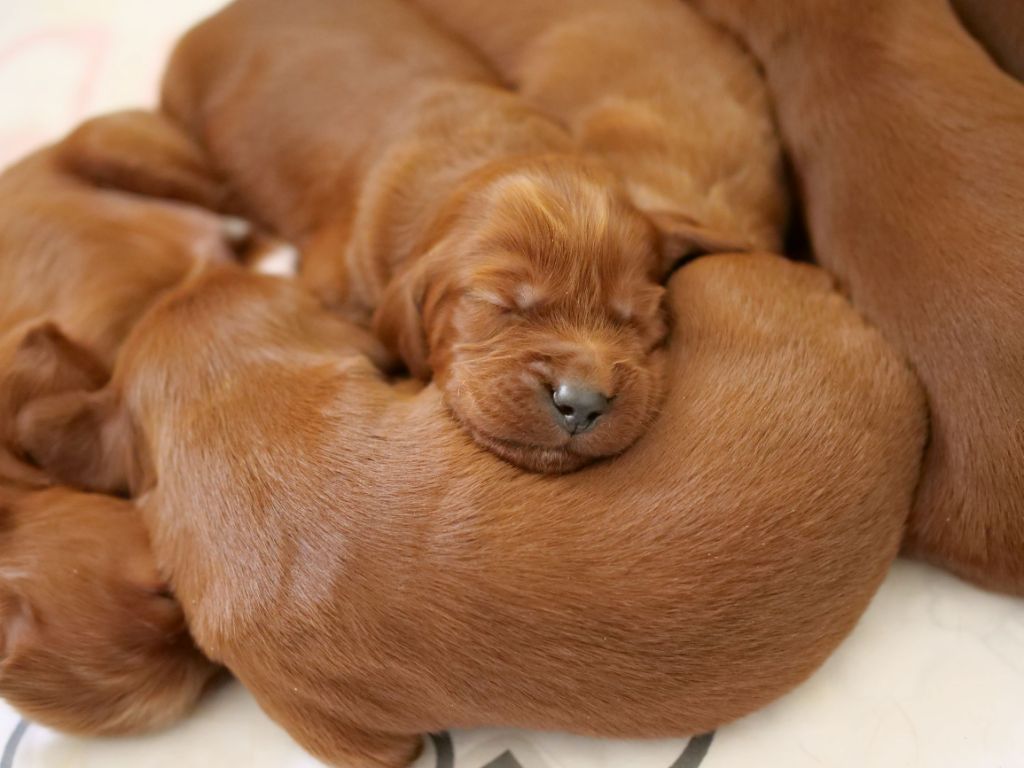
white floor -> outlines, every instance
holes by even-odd
[[[660,742],[603,742],[554,734],[484,731],[439,736],[430,741],[418,768],[718,768],[1024,768],[1024,602],[982,593],[930,568],[899,562],[856,631],[819,673],[791,695],[763,711],[703,739]],[[83,118],[106,110],[153,104],[160,70],[173,39],[192,22],[221,4],[216,0],[3,0],[0,4],[0,167],[59,135]],[[141,739],[87,741],[62,737],[34,725],[20,725],[17,715],[0,704],[0,768],[303,768],[316,765],[267,719],[236,684],[212,695],[194,716],[172,730]]]

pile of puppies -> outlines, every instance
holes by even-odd
[[[515,0],[239,0],[186,35],[169,63],[161,113],[126,112],[94,120],[0,177],[0,604],[4,617],[0,693],[34,719],[77,733],[120,733],[159,726],[183,715],[222,665],[309,751],[333,765],[407,766],[427,730],[495,724],[612,736],[676,736],[714,727],[764,705],[807,677],[852,628],[902,544],[990,587],[1024,594],[1024,334],[1008,320],[1024,310],[1024,228],[1004,205],[1024,188],[1007,159],[1024,153],[1019,120],[1008,128],[998,115],[1024,115],[1024,93],[974,46],[943,0],[876,0],[855,12],[838,0],[701,0],[700,7],[742,37],[763,62],[805,199],[815,253],[918,373],[838,294],[822,270],[779,258],[788,211],[783,164],[762,76],[737,42],[677,0]],[[299,279],[273,278],[246,268],[279,236],[301,251]]]

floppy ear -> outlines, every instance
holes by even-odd
[[[75,391],[34,400],[23,408],[16,419],[16,441],[20,449],[35,463],[60,482],[86,490],[126,496],[129,490],[130,460],[129,431],[123,423],[116,400],[109,388],[95,392]]]
[[[689,259],[705,254],[748,252],[754,249],[752,244],[741,236],[719,231],[703,226],[687,215],[672,211],[649,211],[644,213],[653,224],[658,234],[660,248],[659,277],[665,278],[677,267]]]
[[[424,320],[424,305],[428,281],[426,263],[430,256],[425,254],[410,268],[397,275],[388,285],[374,315],[373,324],[375,332],[384,344],[401,358],[412,375],[424,381],[430,380],[432,372],[429,363],[429,349]]]
[[[33,487],[44,487],[52,482],[46,473],[24,461],[24,452],[17,444],[14,424],[18,413],[30,402],[64,392],[96,390],[108,379],[106,367],[90,352],[67,339],[53,323],[45,322],[28,329],[14,349],[0,383],[0,477]]]
[[[122,494],[127,488],[127,433],[120,427],[116,405],[109,389],[98,390],[108,379],[107,371],[100,361],[86,349],[70,340],[53,323],[45,323],[28,331],[15,352],[6,386],[10,416],[14,424],[14,442],[17,449],[59,481],[92,490]]]
[[[93,390],[102,386],[109,377],[106,367],[92,352],[67,338],[55,324],[47,321],[28,329],[16,348],[3,381],[4,411],[12,417],[26,403],[37,398],[71,390]]]

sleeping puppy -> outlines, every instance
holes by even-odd
[[[1024,596],[1024,215],[1024,87],[1000,71],[963,29],[946,0],[872,0],[858,4],[834,0],[701,0],[699,6],[742,36],[764,64],[807,207],[806,215],[817,258],[844,282],[853,301],[910,360],[925,387],[931,409],[931,437],[905,549],[987,587]]]
[[[684,214],[705,229],[716,231],[737,250],[744,246],[779,252],[789,210],[781,152],[764,81],[752,59],[734,40],[678,0],[513,0],[410,0],[477,50],[529,101],[568,126],[579,148],[601,158],[623,179],[632,199],[648,210],[666,210]]]
[[[58,144],[33,155],[0,175],[0,529],[0,695],[32,719],[67,731],[94,734],[123,733],[158,727],[180,715],[194,703],[214,669],[190,642],[179,605],[164,591],[137,511],[125,501],[53,487],[51,476],[30,461],[13,439],[15,415],[29,401],[63,392],[100,389],[109,377],[109,367],[130,328],[160,294],[170,289],[204,261],[230,260],[238,225],[193,208],[97,189],[74,176],[79,163],[115,155],[126,161],[131,147],[121,141],[144,130],[150,140],[159,137],[180,167],[190,154],[186,140],[165,120],[147,113],[125,113],[91,120]],[[94,456],[93,481],[121,491],[105,472],[106,457]],[[85,343],[72,346],[47,318],[53,318]],[[185,183],[192,195],[204,173],[199,165]],[[212,194],[217,182],[206,179]],[[162,188],[170,196],[173,184]]]
[[[477,442],[522,468],[558,473],[621,451],[641,434],[657,411],[661,388],[661,349],[665,334],[661,282],[680,256],[723,246],[715,236],[672,207],[639,211],[607,169],[574,153],[568,133],[504,89],[480,62],[399,0],[240,0],[187,34],[175,53],[165,79],[164,107],[205,144],[250,214],[303,249],[302,277],[321,297],[356,321],[369,323],[418,378],[436,378],[455,417]]]
[[[390,384],[364,354],[374,339],[325,310],[296,284],[222,266],[170,294],[138,325],[122,351],[110,385],[99,392],[68,393],[34,400],[18,414],[19,437],[30,455],[65,481],[89,485],[92,454],[123,458],[119,471],[136,495],[157,556],[205,654],[228,665],[268,712],[310,752],[332,764],[399,767],[414,759],[423,731],[494,724],[610,736],[654,737],[702,732],[754,710],[806,678],[853,626],[896,554],[918,473],[924,433],[923,404],[912,376],[815,268],[765,256],[722,256],[700,260],[676,273],[670,288],[676,324],[666,363],[671,390],[660,418],[631,450],[607,464],[556,478],[523,473],[475,446],[446,414],[438,388]]]
[[[218,195],[216,179],[206,177],[186,138],[172,124],[155,114],[136,112],[111,115],[89,121],[59,143],[34,154],[0,174],[0,374],[13,364],[12,357],[31,330],[50,319],[75,336],[108,369],[130,327],[159,294],[181,281],[201,260],[231,260],[237,239],[245,234],[238,223],[190,206],[140,198],[120,192],[100,190],[76,175],[87,167],[105,165],[105,157],[116,156],[125,164],[131,156],[131,141],[142,132],[148,137],[147,151],[157,139],[175,159],[162,167],[191,170],[179,183],[194,198],[203,187],[212,198]],[[0,479],[46,485],[46,478],[11,453],[9,413],[32,394],[39,377],[8,376],[0,384]],[[159,188],[172,197],[174,185],[169,182]]]
[[[136,509],[124,500],[58,488],[39,490],[17,489],[0,485],[0,694],[7,702],[33,721],[74,734],[105,735],[136,732],[164,726],[189,711],[217,669],[196,650],[189,635],[180,606],[165,589]]]

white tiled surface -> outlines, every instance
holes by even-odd
[[[504,752],[510,751],[524,768],[749,768],[1024,768],[1024,601],[982,593],[938,572],[916,564],[899,563],[856,631],[817,675],[791,695],[765,710],[716,733],[702,763],[692,746],[680,762],[687,740],[642,743],[597,741],[565,736],[494,730],[453,734],[454,768],[515,768]],[[189,24],[221,4],[214,0],[1,0],[0,5],[0,166],[61,134],[85,116],[112,109],[153,104],[159,72],[173,39]],[[236,684],[212,694],[192,717],[169,731],[144,738],[94,741],[66,738],[29,725],[17,747],[0,756],[0,768],[308,768],[316,765],[267,719]],[[19,718],[0,703],[0,746],[14,730]],[[435,768],[439,762],[432,742],[416,768]]]

